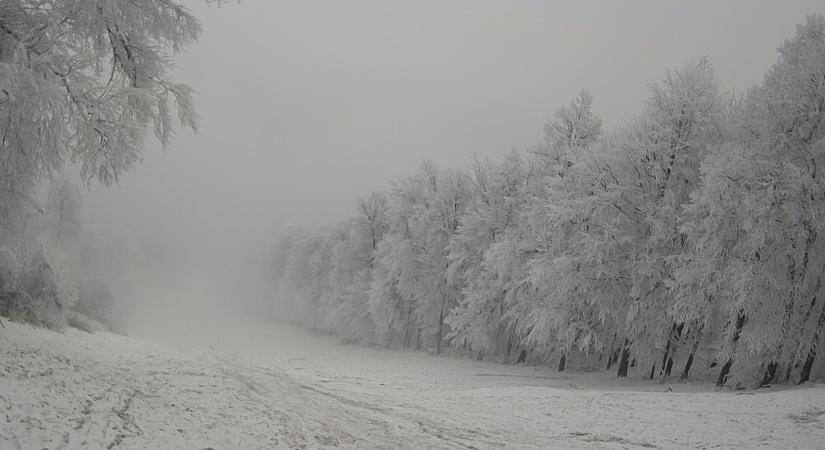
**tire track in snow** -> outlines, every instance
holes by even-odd
[[[133,416],[129,411],[135,398],[143,393],[138,389],[133,389],[123,402],[123,406],[119,408],[113,409],[114,415],[118,417],[121,421],[120,428],[115,437],[106,447],[109,450],[121,444],[123,440],[129,437],[142,435],[143,431],[136,423]]]
[[[216,356],[228,369],[227,373],[235,378],[251,392],[260,397],[270,399],[274,394],[280,404],[286,402],[290,411],[299,411],[301,417],[289,417],[302,424],[300,434],[306,442],[306,436],[311,436],[320,447],[375,448],[401,447],[408,448],[444,448],[455,449],[502,448],[507,445],[492,434],[475,427],[457,423],[437,412],[397,405],[364,400],[362,394],[354,398],[346,395],[347,391],[332,391],[327,388],[304,382],[278,370],[244,364],[237,355],[228,359]]]

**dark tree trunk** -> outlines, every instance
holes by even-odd
[[[668,362],[670,354],[670,348],[671,344],[670,340],[668,340],[662,360],[661,368],[662,374],[665,374],[666,369],[665,369],[668,364]],[[669,372],[665,375],[669,376]]]
[[[628,370],[628,366],[630,361],[630,351],[628,345],[629,343],[627,338],[621,352],[621,358],[618,369],[617,373],[617,377],[627,377]]]
[[[785,382],[786,382],[790,379],[791,375],[794,365],[790,362],[785,368],[784,373],[781,380],[780,381],[784,383]]]
[[[798,384],[801,384],[809,381],[816,355],[816,344],[819,339],[822,330],[825,325],[825,310],[823,310],[818,320],[814,334],[811,341],[811,347],[804,363]]]
[[[670,377],[672,372],[672,368],[674,363],[672,356],[668,359],[668,360],[665,367],[665,376]]]
[[[684,326],[683,322],[682,324],[673,324],[668,339],[662,360],[661,369],[662,375],[670,377],[673,364],[673,354],[675,351],[676,342],[680,339],[682,330]]]
[[[701,328],[696,338],[693,343],[686,363],[684,367],[680,379],[688,379],[689,377],[690,370],[694,361],[694,357],[698,347],[701,337]]]
[[[685,379],[689,378],[689,374],[694,358],[694,352],[692,351],[689,355],[686,363],[680,378]]]
[[[721,387],[725,385],[733,362],[733,357],[731,356],[723,366],[717,379],[716,385]],[[740,336],[741,331],[746,321],[745,315],[740,311],[737,318],[736,325],[736,329],[735,329],[731,344],[733,353],[733,349]]]
[[[802,369],[799,380],[797,384],[802,384],[809,381],[811,372],[815,358],[816,354],[815,350],[811,350],[808,355]]]
[[[716,386],[724,386],[727,381],[728,375],[733,362],[733,358],[729,358],[722,368],[717,379]]]
[[[655,364],[653,364],[651,369],[649,379],[652,380],[653,380],[655,372],[655,368],[656,368]]]
[[[559,360],[558,365],[558,370],[559,372],[564,371],[565,367],[566,359],[566,354],[563,352]]]
[[[438,327],[436,339],[436,355],[441,355],[441,350],[443,336],[444,314],[446,299],[445,297],[442,301],[441,309],[439,312]]]
[[[771,361],[767,366],[763,379],[760,384],[760,387],[768,385],[772,383],[775,377],[778,366],[778,363],[775,361]]]

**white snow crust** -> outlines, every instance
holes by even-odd
[[[298,329],[268,325],[211,329],[207,340],[202,333],[175,336],[173,345],[104,333],[90,334],[71,329],[58,333],[6,321],[0,337],[0,449],[117,448],[253,449],[258,448],[740,448],[825,448],[825,385],[750,391],[717,391],[709,385],[652,383],[635,377],[617,381],[608,374],[559,373],[547,367],[509,366],[451,358],[436,358],[420,352],[403,352],[338,344],[334,338],[315,336]]]

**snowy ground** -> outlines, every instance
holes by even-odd
[[[0,440],[0,449],[83,448],[461,448],[825,448],[825,386],[742,392],[718,392],[708,386],[651,384],[630,380],[619,383],[600,375],[560,374],[548,368],[516,367],[337,344],[333,338],[312,336],[300,330],[263,325],[223,326],[218,322],[198,324],[190,334],[165,335],[153,329],[153,340],[175,341],[173,346],[103,333],[92,335],[73,330],[59,334],[6,321],[0,332]]]

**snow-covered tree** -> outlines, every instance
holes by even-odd
[[[709,316],[718,312],[725,318],[717,358],[723,364],[717,382],[721,385],[732,379],[750,384],[786,381],[798,370],[798,380],[803,383],[810,377],[825,322],[825,304],[822,300],[821,284],[825,249],[821,234],[825,193],[819,168],[825,155],[825,21],[821,15],[814,15],[797,28],[797,36],[780,47],[780,59],[766,75],[762,85],[750,90],[742,103],[735,141],[715,149],[703,166],[701,188],[695,194],[683,227],[692,248],[680,261],[678,276],[678,313],[692,320],[709,320]]]
[[[450,263],[448,275],[451,282],[462,287],[462,296],[446,320],[452,330],[449,337],[453,343],[478,356],[493,354],[508,356],[517,344],[515,337],[516,324],[507,317],[507,298],[512,298],[511,278],[503,272],[510,264],[499,265],[503,257],[493,247],[502,242],[506,233],[517,226],[520,212],[526,198],[526,185],[531,180],[527,173],[528,166],[517,152],[511,152],[500,162],[494,163],[488,159],[474,159],[468,204],[460,220],[461,225],[449,244],[449,255]]]
[[[414,176],[402,179],[396,185],[389,198],[389,228],[377,251],[371,300],[377,330],[389,330],[400,321],[404,346],[419,348],[423,345],[439,354],[447,334],[445,318],[458,299],[459,286],[447,276],[448,261],[447,248],[450,239],[458,229],[468,193],[468,178],[464,173],[453,171],[440,171],[432,163],[424,162]]]
[[[61,262],[77,255],[79,229],[76,214],[79,198],[78,190],[60,179],[66,165],[76,165],[86,186],[95,181],[108,186],[139,161],[146,134],[151,130],[164,147],[169,143],[174,129],[174,113],[182,126],[194,129],[196,122],[191,89],[170,79],[171,56],[196,40],[200,33],[200,25],[184,6],[171,0],[5,0],[0,3],[0,188],[0,245],[18,252],[21,261],[30,261],[25,279],[52,280],[58,287],[72,285],[67,266]],[[47,179],[54,179],[44,211],[33,198],[37,184]],[[33,213],[47,213],[45,225],[38,227],[51,235],[33,237],[30,225],[42,223]],[[45,293],[42,300],[31,295],[31,302],[50,302]],[[21,284],[20,289],[7,295],[20,295],[27,289]]]
[[[330,284],[330,295],[335,306],[333,316],[334,327],[337,333],[347,340],[371,342],[374,336],[374,325],[369,306],[370,277],[375,264],[375,252],[387,227],[386,219],[387,201],[383,194],[375,193],[357,202],[356,216],[342,225],[341,235],[332,249],[332,264]]]
[[[565,166],[571,164],[573,157],[598,140],[601,134],[601,119],[592,112],[593,98],[587,90],[581,90],[578,95],[569,106],[562,106],[555,114],[553,119],[548,121],[545,126],[545,147],[548,156],[552,158],[558,164]]]
[[[425,162],[414,175],[400,179],[385,197],[360,203],[357,217],[319,234],[305,233],[291,245],[282,283],[293,286],[315,324],[319,315],[347,339],[370,340],[392,347],[440,349],[447,343],[474,357],[492,356],[516,362],[529,358],[565,366],[569,360],[579,367],[609,369],[618,362],[618,376],[627,376],[632,365],[646,377],[669,376],[675,368],[684,377],[714,375],[720,384],[807,381],[825,369],[818,350],[825,342],[825,293],[821,292],[825,263],[823,162],[825,147],[825,18],[812,15],[780,49],[780,58],[758,86],[740,95],[720,95],[711,64],[705,57],[667,74],[652,86],[641,117],[623,129],[606,135],[592,109],[593,99],[585,90],[546,123],[544,141],[528,151],[526,159],[514,152],[497,162],[475,158],[471,174],[439,170]]]
[[[655,368],[669,376],[673,363],[673,352],[684,331],[684,324],[672,320],[668,313],[669,303],[673,296],[667,285],[672,278],[669,258],[682,252],[685,238],[678,230],[678,221],[699,179],[699,166],[710,146],[721,142],[722,102],[711,64],[704,58],[667,74],[660,84],[653,84],[644,115],[631,130],[624,144],[630,160],[638,163],[632,165],[633,171],[625,181],[617,208],[634,219],[637,244],[631,257],[633,278],[628,320],[630,339],[638,355],[658,355],[644,360],[652,366],[650,377],[655,376]]]
[[[569,350],[585,351],[601,350],[605,345],[596,326],[603,321],[593,303],[597,298],[596,291],[605,280],[590,270],[599,268],[599,260],[589,253],[592,248],[592,235],[599,223],[592,223],[593,216],[599,213],[592,198],[602,194],[603,188],[600,184],[601,168],[598,162],[597,140],[601,135],[601,121],[592,112],[592,97],[583,90],[568,107],[562,107],[545,127],[544,147],[537,153],[541,187],[531,199],[522,217],[526,230],[524,243],[532,249],[530,257],[525,266],[524,282],[528,287],[521,297],[523,317],[519,325],[524,330],[526,342],[547,355],[555,354],[559,357],[558,368],[564,370]]]
[[[0,217],[13,219],[30,199],[33,187],[40,178],[60,172],[67,163],[79,164],[84,182],[96,180],[109,185],[139,160],[146,132],[151,129],[163,145],[168,144],[173,132],[172,114],[176,105],[178,118],[182,125],[194,128],[196,121],[190,88],[169,79],[170,54],[181,50],[198,38],[201,26],[184,6],[170,0],[7,0],[0,5],[0,123],[4,124],[0,141],[0,171],[4,174],[0,191]]]

